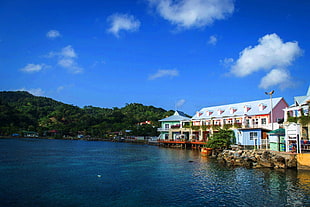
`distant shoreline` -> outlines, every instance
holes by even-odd
[[[112,142],[129,143],[140,144],[157,145],[157,143],[152,143],[145,140],[132,140],[128,141],[128,140],[121,141],[117,141],[112,139],[96,138],[63,138],[45,137],[27,137],[15,136],[17,137],[11,136],[0,136],[0,139],[43,139],[60,140],[75,140],[80,141],[78,140],[85,141],[101,141]]]
[[[11,138],[20,139],[47,139],[64,140],[76,140],[93,141],[111,141],[110,139],[98,138],[63,138],[47,137],[30,137],[14,136],[0,136],[0,139],[13,139]]]

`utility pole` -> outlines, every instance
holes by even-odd
[[[273,110],[272,95],[274,94],[274,90],[273,90],[269,92],[265,92],[265,94],[270,96],[270,105],[271,109],[270,116],[271,116],[270,118],[271,124],[271,128],[272,132],[274,128],[273,127]],[[268,139],[266,139],[266,148],[267,150],[268,143]]]
[[[270,117],[271,123],[271,128],[273,131],[273,110],[272,95],[274,94],[274,90],[270,91],[272,92],[265,92],[265,94],[270,96],[270,100],[271,114],[271,119]]]

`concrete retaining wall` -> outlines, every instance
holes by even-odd
[[[302,153],[304,154],[297,154],[297,161],[298,163],[297,168],[300,170],[310,170],[310,154],[306,154]]]

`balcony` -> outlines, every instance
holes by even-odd
[[[169,132],[169,130],[177,130],[179,129],[188,131],[189,130],[194,131],[198,131],[202,130],[203,131],[218,130],[221,128],[224,129],[231,129],[246,128],[250,129],[251,128],[258,128],[273,129],[279,128],[279,124],[277,123],[273,123],[273,127],[272,128],[272,124],[246,124],[238,123],[234,123],[232,124],[226,124],[222,125],[218,124],[208,125],[197,125],[193,126],[187,125],[180,126],[182,125],[173,125],[169,127],[171,128],[158,128],[158,130],[156,131],[163,132]]]
[[[168,132],[169,130],[169,128],[157,128],[157,131],[160,132]]]

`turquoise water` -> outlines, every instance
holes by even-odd
[[[161,148],[154,146],[129,144],[125,143],[97,142],[58,140],[24,139],[0,139],[0,206],[83,206],[87,207],[106,206],[310,206],[310,172],[299,172],[292,170],[249,169],[241,168],[227,168],[210,159],[201,157],[197,151]]]

